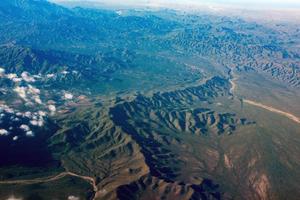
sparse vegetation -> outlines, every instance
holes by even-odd
[[[11,197],[27,199],[93,199],[97,200],[170,199],[250,199],[288,199],[295,200],[299,197],[300,163],[299,154],[300,128],[294,119],[300,116],[299,100],[300,60],[296,35],[285,34],[279,29],[236,18],[203,14],[191,14],[167,10],[159,11],[124,9],[121,16],[115,9],[106,10],[82,8],[67,8],[41,0],[1,0],[0,7],[0,200]]]

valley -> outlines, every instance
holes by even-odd
[[[116,200],[151,200],[156,199],[177,200],[234,199],[257,200],[297,200],[300,195],[300,147],[300,109],[299,105],[300,91],[300,52],[296,47],[299,43],[299,30],[292,30],[293,24],[270,25],[237,17],[203,12],[186,12],[168,9],[95,8],[55,4],[45,0],[2,0],[0,4],[0,199],[45,200]]]

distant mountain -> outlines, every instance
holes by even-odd
[[[120,36],[127,40],[140,38],[147,34],[160,34],[171,30],[174,25],[154,16],[143,17],[135,16],[120,17],[115,12],[109,11],[88,10],[77,8],[70,10],[45,1],[17,1],[9,3],[6,1],[2,2],[0,8],[0,19],[2,19],[0,25],[1,31],[0,42],[5,43],[14,42],[21,45],[29,45],[41,49],[49,48],[58,50],[67,49],[90,52],[99,47],[103,48],[103,44],[111,46],[116,41],[124,43],[128,41],[119,41]],[[136,30],[134,33],[129,30]],[[18,10],[17,14],[14,13]]]
[[[300,85],[300,61],[298,53],[287,49],[282,46],[278,35],[274,30],[268,29],[262,26],[241,21],[237,21],[225,20],[219,25],[214,26],[214,22],[209,20],[200,25],[196,24],[195,23],[194,28],[187,28],[169,40],[170,45],[176,48],[177,45],[183,47],[185,51],[193,52],[201,55],[205,57],[213,58],[224,65],[235,68],[251,67],[259,73],[266,73],[271,75],[275,79],[284,81],[294,86],[299,87]],[[253,30],[261,32],[259,34],[255,33],[252,34]]]
[[[86,79],[91,78],[94,76],[108,74],[122,68],[128,68],[131,61],[129,59],[133,57],[129,52],[121,52],[116,50],[112,53],[95,53],[94,56],[70,53],[59,51],[49,51],[38,50],[27,47],[23,47],[15,45],[4,45],[0,47],[0,65],[5,66],[6,71],[12,73],[21,73],[25,71],[35,74],[58,73],[64,70],[69,70],[71,71],[76,70],[81,73],[88,73],[89,70],[93,72],[90,74],[86,74]],[[124,60],[120,60],[121,53],[125,56],[124,54],[129,53]],[[117,57],[118,53],[120,55]]]
[[[78,54],[51,50],[38,50],[27,47],[23,47],[16,45],[4,45],[0,47],[0,66],[8,73],[20,75],[24,72],[27,72],[32,75],[47,77],[54,77],[40,80],[42,85],[45,84],[49,87],[58,87],[66,89],[72,86],[74,90],[81,90],[87,87],[91,89],[92,92],[101,90],[97,87],[104,81],[110,78],[113,73],[123,70],[134,68],[134,64],[132,64],[134,56],[135,55],[128,51],[115,50],[114,52],[100,53],[102,52],[96,53],[93,56],[89,55]]]
[[[44,1],[22,0],[10,1],[1,1],[0,10],[0,40],[1,44],[14,43],[23,46],[29,46],[37,49],[78,52],[91,55],[98,51],[109,52],[111,48],[127,49],[131,50],[137,48],[145,52],[152,49],[165,50],[170,48],[181,49],[193,54],[199,54],[209,59],[215,59],[220,63],[233,67],[248,66],[260,72],[265,72],[277,79],[285,81],[294,86],[299,86],[300,72],[299,65],[300,61],[298,53],[288,49],[280,43],[281,39],[275,31],[257,24],[228,18],[200,16],[183,16],[187,18],[191,17],[196,23],[192,22],[184,23],[177,14],[145,13],[141,14],[132,10],[124,15],[120,15],[113,11],[76,8],[69,9]]]
[[[300,130],[297,121],[300,110],[298,104],[300,96],[300,60],[297,35],[286,34],[280,29],[232,17],[187,13],[168,10],[111,10],[74,7],[67,8],[42,0],[1,0],[0,6],[0,199],[67,199],[136,200],[171,199],[211,200],[228,199],[263,200],[297,199],[299,195],[300,165],[299,154]]]

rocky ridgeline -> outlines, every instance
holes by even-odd
[[[121,186],[117,188],[117,195],[119,199],[123,200],[152,199],[172,199],[177,200],[188,199],[192,200],[207,199],[220,199],[221,197],[220,191],[218,191],[218,185],[213,184],[210,180],[203,180],[202,184],[198,186],[180,183],[172,182],[167,182],[156,177],[148,175],[142,177],[138,180],[128,184]]]
[[[243,66],[252,68],[259,72],[266,72],[271,75],[276,79],[282,80],[293,86],[300,87],[300,62],[299,55],[281,46],[278,39],[276,40],[275,34],[270,30],[260,26],[256,26],[255,30],[258,31],[251,34],[250,33],[242,30],[251,30],[252,23],[233,22],[230,24],[226,24],[226,17],[223,23],[219,23],[209,20],[213,25],[196,25],[191,28],[183,30],[169,40],[169,44],[174,48],[178,45],[184,48],[186,51],[199,54],[204,57],[215,60],[219,63],[225,66],[238,67]]]
[[[234,114],[228,113],[218,113],[208,109],[198,108],[187,110],[179,109],[190,106],[198,102],[212,101],[215,97],[228,95],[228,90],[229,84],[226,79],[218,77],[213,77],[204,84],[199,86],[173,91],[162,93],[157,93],[150,97],[139,95],[133,100],[129,102],[122,102],[110,108],[110,113],[112,121],[125,132],[130,135],[139,145],[146,162],[149,167],[151,175],[169,182],[174,182],[181,172],[184,161],[179,158],[178,152],[173,150],[174,148],[181,149],[184,144],[181,138],[186,134],[199,135],[205,135],[214,137],[223,134],[232,134],[240,126],[251,124],[245,119],[238,119]]]
[[[173,192],[166,192],[170,189],[179,192],[181,197],[188,196],[195,199],[202,197],[218,198],[219,192],[208,179],[209,185],[203,180],[200,184],[176,183],[177,177],[181,176],[181,169],[185,163],[174,148],[184,150],[185,141],[181,138],[190,135],[199,136],[200,141],[202,135],[217,137],[221,134],[231,134],[240,126],[246,125],[247,121],[243,119],[238,119],[234,114],[226,113],[219,113],[212,110],[199,108],[187,110],[181,110],[186,106],[201,102],[212,101],[219,96],[228,96],[230,86],[227,79],[214,77],[202,85],[163,93],[156,93],[149,97],[140,94],[131,101],[120,100],[115,104],[108,106],[99,104],[92,107],[79,108],[73,113],[61,116],[57,119],[59,130],[50,138],[52,151],[60,155],[62,150],[64,151],[62,158],[64,167],[74,172],[96,178],[99,188],[105,188],[106,192],[102,194],[109,199],[116,195],[123,199],[130,198],[146,191],[158,184],[159,196],[173,196]],[[123,191],[131,191],[133,196],[126,196]],[[140,188],[140,184],[145,185]]]

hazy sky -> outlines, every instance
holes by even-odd
[[[279,8],[300,8],[300,0],[50,0],[53,1],[91,1],[108,3],[121,4],[127,4],[148,5],[166,5],[170,4],[174,5],[175,4],[186,5],[191,4],[189,5],[198,4],[218,4],[230,6],[250,7]]]

